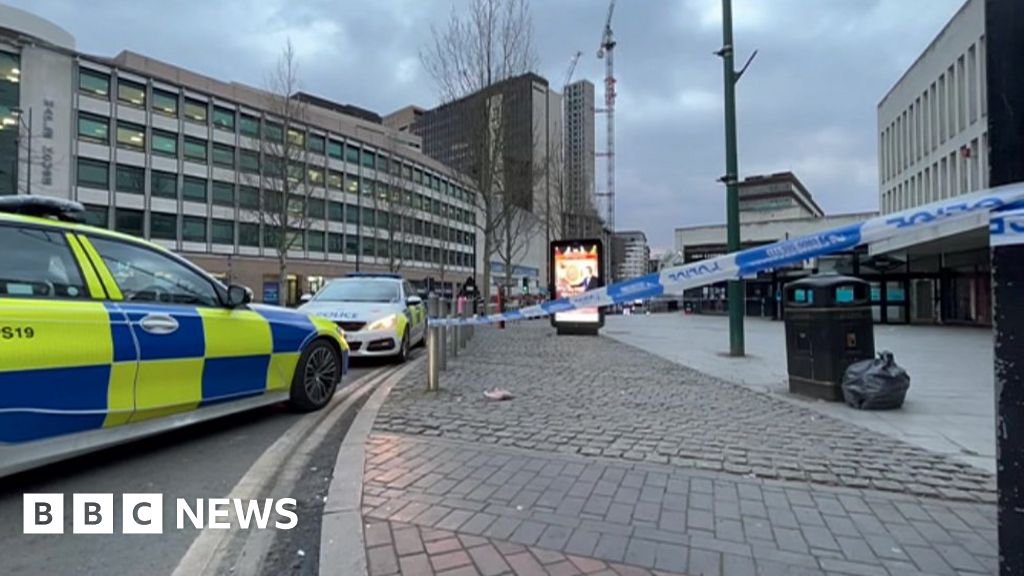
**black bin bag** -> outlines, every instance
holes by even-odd
[[[842,387],[842,391],[845,403],[857,409],[878,410],[901,408],[910,384],[910,378],[906,371],[895,363],[893,353],[886,351],[878,352],[877,358],[857,362],[850,365],[845,372]]]

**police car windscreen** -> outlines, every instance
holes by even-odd
[[[338,281],[330,283],[319,292],[314,299],[318,301],[380,302],[397,302],[400,296],[398,283],[392,282],[367,281]]]

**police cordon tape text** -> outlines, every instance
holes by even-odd
[[[578,294],[511,311],[470,318],[430,318],[429,323],[436,326],[484,324],[540,317],[582,308],[600,307],[655,297],[665,294],[682,294],[685,290],[724,281],[750,277],[764,271],[872,243],[898,238],[911,233],[982,213],[1000,212],[992,216],[991,229],[994,245],[1005,241],[1010,236],[1024,235],[1024,210],[1016,211],[1024,207],[1024,184],[1012,184],[969,194],[870,219],[865,221],[683,265],[666,268],[660,271]]]

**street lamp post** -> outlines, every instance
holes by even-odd
[[[727,248],[729,252],[739,251],[741,247],[739,223],[738,177],[735,86],[756,54],[756,50],[740,71],[734,70],[734,49],[733,42],[731,0],[723,0],[723,47],[715,54],[723,58],[726,156],[726,173],[722,180],[727,186]],[[730,335],[730,356],[745,356],[744,331],[744,315],[745,301],[744,284],[742,280],[733,280],[728,282],[728,300]]]
[[[20,131],[24,128],[27,134],[26,141],[27,146],[26,159],[27,170],[26,173],[26,193],[31,195],[32,177],[32,130],[33,126],[32,115],[32,109],[30,106],[27,111],[27,124],[23,114],[23,110],[19,108],[13,108],[12,111],[17,117],[19,122],[18,131],[20,141]]]

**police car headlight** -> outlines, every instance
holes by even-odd
[[[372,322],[368,327],[367,330],[388,330],[394,328],[397,323],[397,315],[390,315]]]

